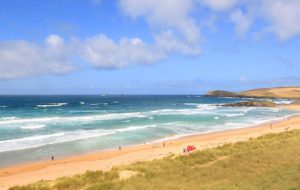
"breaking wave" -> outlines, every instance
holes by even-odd
[[[52,103],[48,104],[36,105],[36,106],[41,108],[52,107],[59,107],[67,105],[69,103]]]
[[[78,130],[70,132],[63,132],[46,135],[40,135],[15,139],[0,141],[0,152],[1,152],[24,149],[40,147],[46,145],[72,141],[86,139],[95,137],[99,137],[103,136],[110,135],[120,132],[123,132],[139,130],[147,128],[156,127],[156,125],[146,125],[144,126],[132,126],[125,128],[118,129],[104,130]]]
[[[40,129],[45,127],[47,126],[42,124],[38,124],[36,125],[27,125],[19,127],[22,129],[27,129],[31,130]]]
[[[62,117],[54,117],[34,118],[20,118],[0,121],[0,125],[9,124],[17,124],[22,123],[20,124],[26,123],[24,124],[31,123],[56,123],[75,122],[89,122],[103,120],[116,120],[130,118],[135,118],[148,117],[139,112],[134,112],[132,113],[116,113],[97,115],[82,116]]]
[[[185,103],[183,104],[189,106],[193,106],[195,107],[199,110],[213,110],[218,108],[218,106],[214,104],[204,104],[190,103]]]

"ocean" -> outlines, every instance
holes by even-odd
[[[232,107],[223,107],[219,104],[229,103],[248,100],[241,98],[218,98],[190,95],[105,95],[88,95],[83,96],[75,95],[58,96],[0,96],[0,166],[6,166],[34,161],[51,159],[52,154],[56,159],[68,156],[110,149],[116,149],[120,146],[125,146],[157,142],[194,134],[199,134],[246,127],[263,123],[271,120],[283,118],[299,112],[276,108]],[[277,102],[286,103],[288,100],[273,100]]]

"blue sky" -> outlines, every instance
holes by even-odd
[[[260,87],[295,85],[300,85],[300,0],[294,0],[150,0],[55,0],[30,0],[1,0],[0,8],[0,94],[121,94],[200,94],[212,89],[223,89],[236,91]]]

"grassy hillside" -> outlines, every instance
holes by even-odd
[[[278,87],[276,88],[267,88],[257,89],[241,92],[239,94],[244,96],[259,97],[265,97],[284,98],[300,98],[300,87]]]
[[[250,90],[236,93],[225,91],[215,90],[217,91],[211,91],[206,94],[207,96],[224,97],[249,97],[268,98],[281,98],[296,99],[300,99],[300,87],[276,87],[274,88],[263,88]]]
[[[205,189],[209,190],[220,189],[224,190],[241,189],[245,190],[262,189],[267,189],[278,190],[282,189],[295,190],[300,189],[300,129],[288,132],[264,136],[257,139],[252,139],[247,142],[226,145],[216,148],[196,152],[187,156],[182,156],[174,158],[169,157],[164,159],[147,162],[140,162],[126,166],[118,167],[109,172],[105,173],[99,171],[95,172],[87,172],[82,175],[61,178],[54,181],[43,181],[23,187],[15,187],[10,189],[17,190],[28,190],[47,189],[63,190],[68,189],[72,190],[81,189],[96,190],[100,189],[111,190],[162,190],[166,189],[173,190],[194,190]],[[125,171],[135,175],[125,180],[120,180],[119,175],[121,171]]]

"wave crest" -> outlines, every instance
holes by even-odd
[[[51,103],[47,104],[37,105],[36,106],[41,108],[50,107],[59,107],[67,105],[69,103]]]
[[[90,138],[99,137],[103,136],[110,135],[120,132],[125,132],[139,130],[147,128],[156,127],[156,125],[147,125],[143,126],[132,126],[125,128],[118,129],[102,130],[80,130],[69,132],[63,132],[46,135],[40,135],[15,139],[0,141],[0,152],[25,149],[34,148],[53,144],[73,141],[86,139]]]
[[[47,126],[42,124],[38,124],[36,125],[27,125],[19,127],[22,129],[27,129],[31,130],[40,129],[45,127]]]

